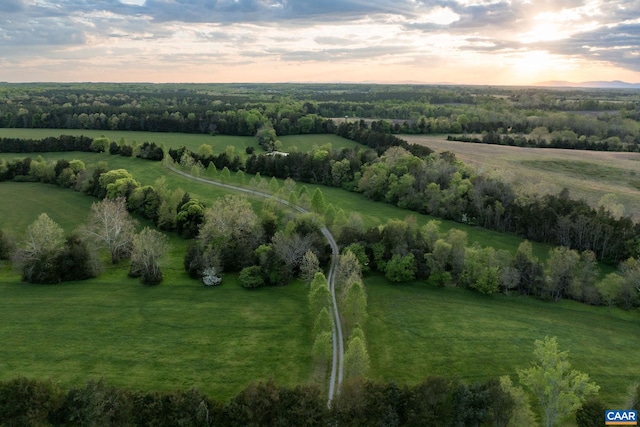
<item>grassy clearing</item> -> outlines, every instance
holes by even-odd
[[[360,144],[333,134],[326,134],[324,135],[297,135],[279,136],[278,139],[283,143],[282,150],[286,152],[298,151],[301,152],[307,152],[316,146],[320,147],[327,144],[331,144],[332,148],[336,149],[347,148],[364,147]]]
[[[429,375],[457,376],[470,382],[478,381],[501,375],[509,375],[517,382],[517,369],[528,367],[533,359],[533,342],[547,335],[557,336],[561,350],[569,350],[572,367],[586,373],[601,386],[600,397],[614,407],[621,407],[625,402],[628,387],[640,379],[637,367],[637,337],[640,333],[640,313],[589,306],[569,301],[549,303],[525,297],[486,296],[460,289],[441,289],[417,282],[399,286],[390,284],[381,276],[366,279],[369,317],[366,326],[373,378],[400,382],[415,383]]]
[[[21,285],[18,275],[6,265],[0,269],[0,341],[8,344],[0,350],[0,379],[23,375],[53,378],[66,385],[78,385],[90,378],[102,377],[110,383],[134,388],[163,389],[195,387],[224,400],[244,388],[248,382],[273,378],[280,384],[304,383],[312,377],[310,320],[306,311],[306,290],[299,284],[250,292],[239,287],[235,276],[227,275],[221,288],[207,289],[186,276],[181,266],[186,242],[171,235],[172,251],[164,266],[165,280],[159,287],[147,288],[126,276],[127,267],[108,268],[99,278],[90,281],[52,286]],[[514,380],[516,369],[528,366],[532,358],[533,341],[548,335],[557,335],[562,348],[570,350],[574,367],[590,374],[602,387],[602,397],[611,404],[622,405],[629,383],[639,381],[633,339],[640,331],[639,315],[567,302],[551,304],[525,298],[496,296],[490,298],[458,289],[437,289],[418,282],[395,287],[379,276],[368,278],[369,318],[366,328],[374,378],[414,383],[431,374],[456,375],[470,382],[508,373]],[[44,184],[0,183],[0,196],[4,200],[42,201],[42,205],[60,213],[53,218],[69,229],[75,222],[84,221],[93,198]],[[106,160],[112,168],[127,168],[143,184],[150,184],[164,175],[170,188],[180,187],[209,203],[225,191],[169,173],[160,163],[94,153],[51,153],[44,158],[79,158],[89,163]],[[326,200],[347,213],[360,211],[367,226],[414,215],[420,225],[433,218],[368,200],[358,194],[322,187]],[[467,231],[470,241],[514,251],[521,239],[442,220],[442,229],[459,228]],[[19,219],[25,227],[39,214],[30,203],[9,203],[0,206],[1,227],[18,228]],[[537,256],[544,257],[548,248],[536,245]]]
[[[4,182],[0,184],[0,199],[5,202],[0,207],[0,229],[19,235],[42,213],[46,213],[69,233],[87,218],[91,205],[96,200],[85,195],[51,185],[36,183],[26,183]]]
[[[299,284],[281,288],[267,288],[253,292],[241,288],[233,276],[227,276],[222,286],[210,290],[179,272],[167,272],[169,276],[158,287],[143,287],[137,280],[126,278],[126,267],[110,269],[98,278],[87,282],[42,286],[20,284],[13,273],[4,269],[0,271],[0,291],[4,297],[0,300],[0,341],[4,344],[0,350],[0,379],[6,379],[22,375],[39,378],[52,378],[67,386],[82,384],[91,378],[104,378],[108,383],[136,389],[186,389],[194,386],[216,398],[227,399],[241,390],[251,381],[260,381],[272,378],[279,384],[293,385],[308,381],[311,370],[309,320],[306,311],[306,289]]]
[[[570,189],[571,197],[585,200],[595,207],[602,196],[609,193],[617,195],[619,202],[625,206],[626,215],[630,215],[636,220],[640,220],[640,178],[638,171],[640,153],[600,152],[593,151],[527,148],[451,141],[446,141],[446,135],[434,136],[422,136],[406,135],[402,137],[412,143],[423,144],[437,151],[450,151],[455,153],[459,159],[481,171],[499,175],[515,183],[523,192],[544,194],[556,194],[564,188]]]

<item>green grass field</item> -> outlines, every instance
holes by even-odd
[[[640,334],[640,313],[590,306],[569,301],[550,303],[524,297],[510,297],[499,295],[488,297],[467,290],[437,288],[418,282],[395,286],[380,277],[367,278],[368,314],[366,333],[371,358],[372,378],[399,382],[415,383],[429,375],[457,376],[470,382],[478,381],[502,375],[508,375],[517,382],[517,369],[529,367],[533,359],[533,344],[536,339],[543,339],[546,335],[557,336],[561,350],[568,350],[572,367],[586,373],[601,387],[600,398],[612,406],[619,407],[625,403],[628,387],[640,381],[637,352],[637,338]]]
[[[60,188],[56,186],[36,183],[1,182],[0,187],[0,199],[4,201],[0,206],[0,230],[14,234],[22,234],[27,227],[42,213],[46,213],[69,233],[79,224],[85,221],[89,212],[92,203],[97,200],[83,194]]]
[[[211,145],[216,153],[224,152],[227,146],[234,146],[237,151],[244,153],[247,146],[254,146],[258,151],[262,151],[255,138],[249,137],[218,135],[214,136],[206,134],[196,134],[149,132],[121,131],[66,129],[26,129],[0,128],[0,138],[42,139],[51,136],[70,135],[77,136],[83,135],[93,138],[106,137],[113,141],[119,142],[122,138],[130,144],[136,143],[151,142],[162,144],[169,148],[177,148],[183,145],[194,152],[203,144]]]
[[[5,267],[0,272],[0,342],[0,379],[8,379],[21,375],[38,378],[52,378],[66,386],[82,384],[91,378],[102,378],[108,383],[135,389],[187,389],[194,386],[216,398],[227,399],[239,392],[251,381],[273,380],[285,386],[306,383],[310,378],[310,320],[305,310],[307,299],[305,286],[296,284],[283,288],[267,288],[256,291],[248,291],[240,287],[231,275],[220,286],[210,290],[178,271],[165,268],[166,281],[155,287],[146,287],[126,276],[126,268],[111,269],[91,281],[46,286],[20,284],[16,275]]]

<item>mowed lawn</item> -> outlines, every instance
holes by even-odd
[[[51,185],[35,183],[1,182],[0,187],[0,229],[16,236],[22,235],[28,226],[42,213],[46,213],[68,232],[72,231],[81,223],[86,221],[92,203],[98,200],[97,199],[66,189]]]
[[[430,375],[456,376],[471,383],[507,374],[514,382],[518,382],[517,369],[529,367],[533,359],[534,340],[557,335],[560,350],[569,350],[569,358],[573,368],[586,373],[601,387],[600,398],[611,407],[624,407],[629,387],[640,382],[640,371],[638,367],[638,338],[640,334],[640,312],[590,306],[570,301],[552,303],[524,297],[499,295],[488,297],[467,290],[452,288],[444,289],[417,282],[400,285],[393,285],[378,276],[366,279],[368,299],[368,319],[366,325],[366,334],[371,360],[371,378],[402,383],[415,383]]]
[[[127,268],[111,269],[94,280],[54,285],[29,285],[20,283],[17,276],[5,267],[0,272],[0,343],[0,378],[4,380],[21,375],[36,378],[52,378],[66,386],[80,385],[92,378],[133,389],[162,390],[197,388],[219,399],[229,399],[252,381],[265,381],[272,377],[278,384],[293,385],[308,382],[311,370],[310,320],[306,311],[307,297],[305,288],[302,284],[251,291],[241,288],[233,276],[227,276],[221,286],[209,289],[182,274],[176,274],[154,287],[146,287],[126,276]]]
[[[513,182],[521,189],[530,193],[549,194],[557,194],[564,188],[569,189],[572,198],[585,200],[594,207],[605,194],[615,194],[626,209],[625,214],[630,215],[636,220],[640,220],[640,153],[605,152],[543,148],[527,148],[452,141],[447,141],[445,136],[431,136],[401,135],[410,142],[428,146],[437,152],[451,151],[462,161],[480,171],[498,174]]]

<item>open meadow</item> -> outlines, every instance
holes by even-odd
[[[586,373],[601,387],[600,398],[614,407],[623,407],[628,397],[628,388],[640,381],[640,373],[637,368],[637,338],[640,334],[640,313],[590,306],[572,301],[546,302],[527,297],[496,295],[490,297],[459,288],[437,288],[421,282],[393,285],[379,275],[366,279],[368,298],[368,317],[366,331],[371,359],[371,378],[402,383],[416,383],[428,375],[456,376],[471,383],[507,374],[517,383],[517,369],[528,368],[533,360],[533,342],[548,336],[557,336],[560,349],[568,351],[572,368]]]
[[[216,398],[228,399],[251,382],[273,378],[278,384],[291,385],[309,382],[313,377],[311,320],[307,311],[307,289],[298,282],[286,287],[248,291],[239,286],[236,275],[226,275],[222,286],[210,290],[187,276],[182,267],[182,258],[188,242],[170,234],[173,249],[163,264],[165,279],[159,286],[145,287],[127,276],[127,265],[109,266],[97,279],[53,285],[29,285],[20,283],[19,275],[4,262],[0,269],[0,340],[7,344],[0,349],[0,380],[20,375],[54,379],[65,385],[80,385],[90,378],[103,378],[109,383],[136,389],[174,389],[194,386]],[[601,387],[602,400],[615,406],[623,405],[630,385],[639,381],[635,339],[640,333],[640,312],[589,306],[568,301],[550,303],[524,297],[486,296],[460,289],[436,288],[423,281],[394,286],[379,275],[366,278],[369,317],[365,329],[371,360],[371,379],[415,383],[429,375],[457,376],[470,382],[505,374],[517,381],[516,369],[527,367],[532,360],[533,342],[547,335],[556,336],[562,350],[569,350],[573,367],[589,374]],[[15,202],[0,204],[0,229],[19,237],[29,223],[45,210],[69,232],[85,219],[94,198],[44,184],[4,182],[0,184],[0,199]],[[44,159],[82,159],[87,165],[105,161],[111,169],[124,167],[144,186],[163,176],[169,188],[182,188],[208,205],[226,191],[173,174],[161,163],[100,153],[43,153]],[[361,195],[335,188],[321,187],[326,201],[347,214],[358,211],[367,227],[412,215],[420,225],[434,218],[367,199]],[[470,241],[514,252],[522,239],[453,222],[441,221],[441,231],[456,227],[467,232]],[[303,147],[321,144],[327,139],[296,137],[286,142]],[[535,254],[544,259],[549,247],[534,244]],[[509,148],[466,143],[469,147]],[[12,159],[23,155],[4,154],[0,158]],[[513,154],[512,165],[525,159]],[[506,168],[507,163],[494,163],[497,169]],[[259,210],[261,198],[252,201]],[[472,162],[452,149],[464,161]],[[316,186],[306,184],[311,193]],[[436,150],[445,149],[429,143]]]
[[[454,141],[447,141],[446,136],[402,135],[408,142],[425,145],[438,152],[451,151],[462,161],[482,172],[488,172],[503,176],[506,180],[516,183],[518,188],[530,194],[557,194],[564,188],[568,189],[572,198],[583,199],[593,206],[597,206],[600,198],[606,194],[616,194],[619,203],[625,205],[625,214],[631,216],[635,220],[640,220],[640,153],[611,152],[542,148],[528,148]]]

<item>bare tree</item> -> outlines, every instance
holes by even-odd
[[[84,227],[82,232],[99,246],[107,248],[110,252],[112,263],[116,263],[120,260],[130,256],[132,247],[132,241],[135,234],[135,220],[131,218],[126,208],[126,201],[122,196],[115,199],[107,199],[97,202],[92,205],[91,212],[87,225]]]
[[[286,234],[281,232],[276,232],[272,239],[272,247],[276,256],[278,256],[288,268],[292,270],[300,264],[306,252],[310,250],[313,242],[311,236],[301,236],[297,233],[290,233]]]
[[[155,230],[145,227],[140,233],[134,236],[133,241],[133,248],[131,258],[131,266],[129,275],[133,277],[141,277],[143,283],[148,284],[158,284],[162,279],[162,273],[159,264],[159,260],[165,255],[168,250],[168,240],[165,235]]]

